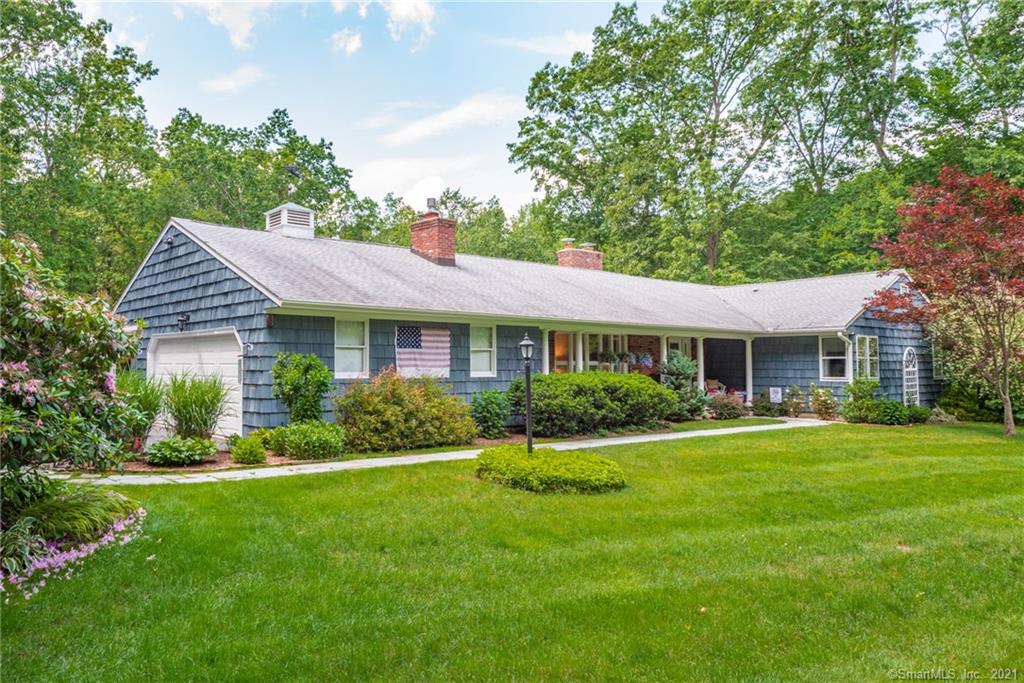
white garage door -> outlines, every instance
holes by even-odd
[[[150,377],[165,379],[171,375],[186,372],[193,375],[219,376],[230,391],[229,411],[218,423],[216,434],[223,437],[232,434],[240,434],[242,430],[241,344],[236,332],[232,329],[209,332],[156,335],[150,341],[147,366]]]

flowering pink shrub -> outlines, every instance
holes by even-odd
[[[35,245],[0,233],[0,327],[3,331],[0,368],[0,466],[4,470],[0,524],[4,530],[13,523],[19,509],[45,487],[38,470],[41,466],[59,463],[102,469],[115,465],[124,437],[140,415],[115,394],[113,367],[125,364],[137,354],[138,338],[124,329],[124,320],[111,312],[108,305],[100,300],[69,296],[60,290],[57,277],[41,266]]]
[[[25,599],[29,599],[46,585],[47,580],[70,578],[85,559],[100,549],[113,544],[124,545],[135,539],[141,532],[146,515],[146,510],[140,507],[134,512],[115,522],[96,541],[74,544],[65,544],[55,541],[47,541],[43,552],[34,558],[24,570],[12,573],[0,568],[0,593],[4,593],[4,602],[9,603],[10,598],[7,594],[13,591],[21,594]]]

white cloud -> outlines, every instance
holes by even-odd
[[[485,126],[521,116],[525,111],[525,106],[520,98],[495,92],[486,92],[469,97],[451,108],[441,112],[417,119],[401,126],[396,130],[382,137],[381,142],[390,147],[395,147],[414,143],[424,139],[435,137],[459,128],[471,126]]]
[[[379,0],[388,17],[387,26],[392,38],[397,42],[408,29],[420,28],[420,42],[433,35],[433,23],[436,18],[435,4],[430,0],[403,0],[393,1]],[[361,14],[365,15],[365,7],[361,7]]]
[[[109,50],[113,50],[115,46],[119,45],[129,47],[133,49],[140,55],[145,52],[147,45],[147,39],[134,39],[126,32],[122,30],[114,30],[105,37],[106,42]]]
[[[406,203],[418,210],[425,209],[426,197],[437,197],[447,184],[457,185],[459,180],[479,168],[482,158],[478,154],[446,157],[395,157],[378,159],[353,166],[352,188],[360,194],[379,198],[390,192],[394,192],[405,199]]]
[[[249,47],[251,34],[257,22],[265,13],[274,0],[248,0],[241,2],[231,2],[227,0],[176,0],[175,15],[181,17],[178,6],[186,6],[195,8],[204,12],[209,22],[213,25],[223,27],[227,32],[233,46],[238,49],[243,49]]]
[[[91,23],[102,17],[102,3],[98,0],[76,0],[75,3],[76,10],[82,15],[83,19],[86,23]]]
[[[332,7],[335,13],[339,13],[343,12],[349,3],[345,0],[332,0]]]
[[[351,55],[358,51],[362,46],[362,35],[358,32],[354,33],[347,29],[343,29],[331,35],[331,48],[333,52],[338,53],[344,52],[347,55]]]
[[[592,47],[592,36],[590,35],[568,30],[558,35],[545,35],[528,38],[516,38],[506,37],[494,38],[489,41],[495,44],[516,48],[526,51],[556,56],[570,56],[579,51],[588,53]]]
[[[202,81],[200,85],[201,89],[206,92],[221,94],[234,93],[267,79],[266,75],[260,67],[253,65],[244,65],[233,71],[217,78]]]
[[[362,129],[378,129],[396,125],[400,122],[399,112],[407,110],[420,109],[435,109],[439,106],[430,102],[418,100],[404,100],[386,103],[378,113],[368,116],[356,122],[356,127]]]

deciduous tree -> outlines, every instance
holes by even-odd
[[[1014,375],[1024,372],[1024,190],[1001,181],[988,174],[973,177],[949,166],[941,171],[938,186],[919,186],[912,192],[912,200],[899,210],[904,222],[897,238],[880,242],[881,250],[893,266],[907,269],[914,278],[914,288],[928,299],[924,302],[913,294],[888,290],[877,293],[872,303],[880,307],[882,316],[894,321],[937,322],[935,329],[943,333],[943,348],[974,371],[992,387],[1002,402],[1005,434],[1015,434],[1011,389]]]

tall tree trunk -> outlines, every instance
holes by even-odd
[[[706,265],[709,271],[713,271],[717,267],[720,232],[716,229],[708,232],[706,239]]]
[[[1009,391],[1009,387],[1007,385],[1002,393],[1004,435],[1008,437],[1013,437],[1016,433],[1012,402]]]

